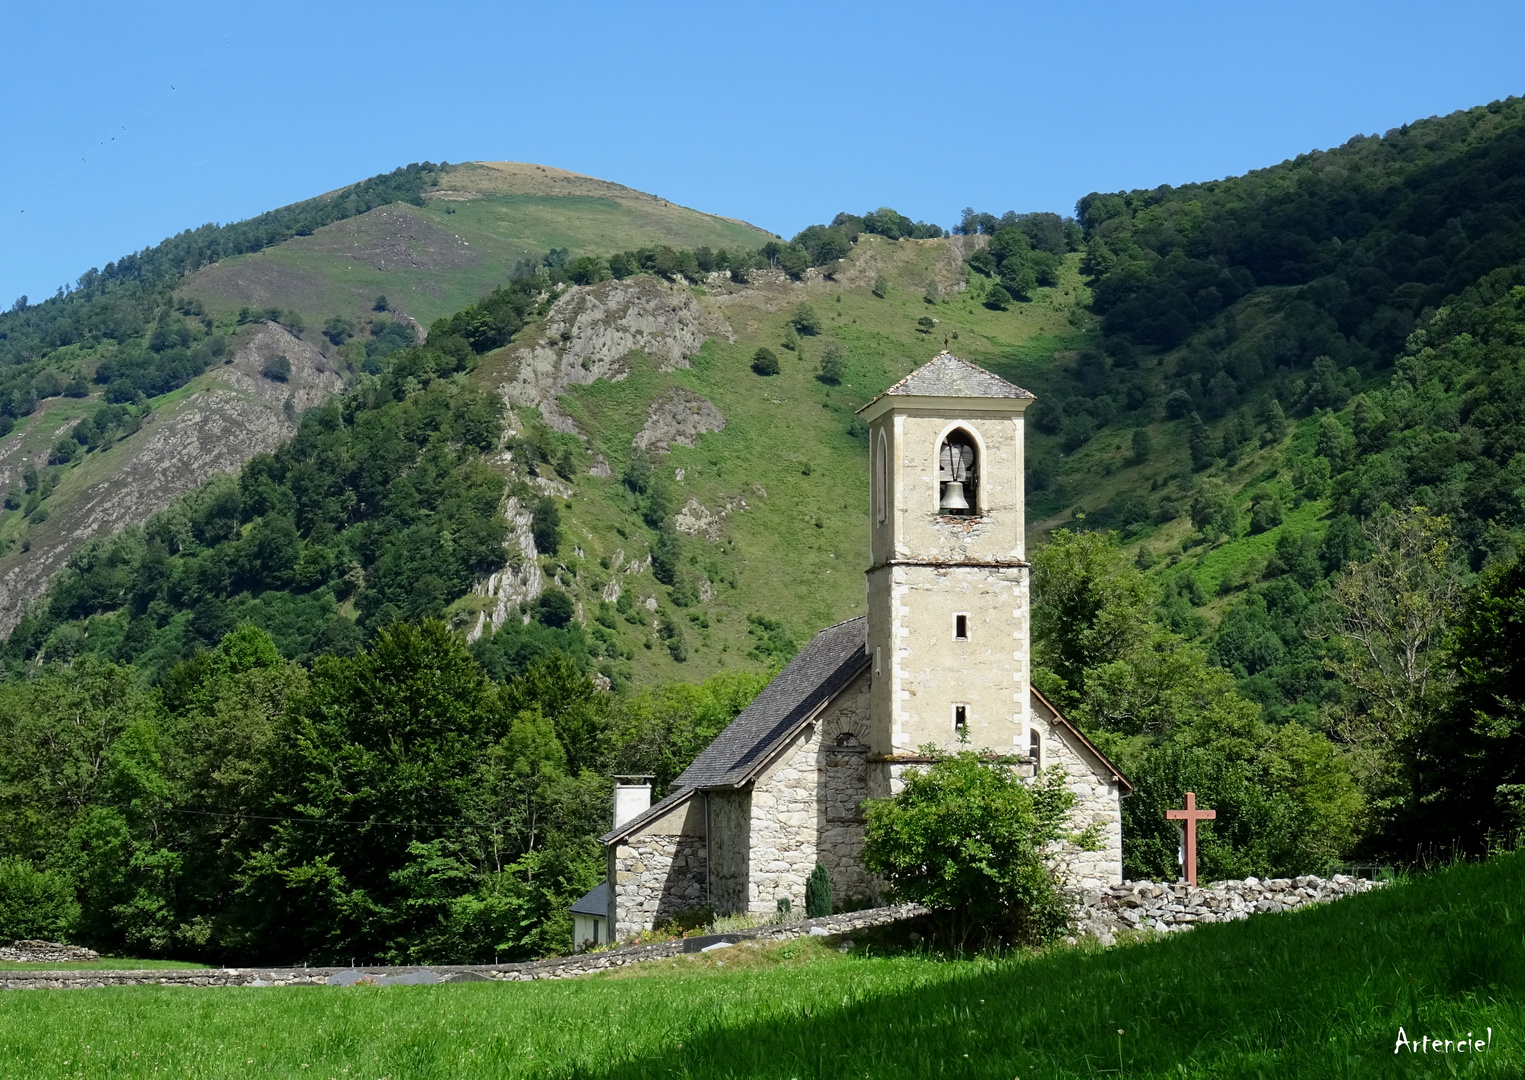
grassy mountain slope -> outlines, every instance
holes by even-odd
[[[477,162],[451,166],[419,206],[396,202],[252,254],[224,259],[195,273],[182,287],[182,294],[200,299],[215,313],[273,306],[298,312],[317,326],[334,317],[365,319],[377,294],[425,326],[467,305],[506,280],[518,262],[537,260],[552,248],[584,255],[663,244],[677,248],[756,248],[772,237],[754,226],[685,208],[621,185],[539,165],[504,162]]]
[[[1519,907],[1509,899],[1522,886],[1521,856],[1511,854],[1480,865],[1463,865],[1336,903],[1103,950],[1063,949],[993,960],[950,961],[859,944],[846,954],[810,939],[647,964],[599,977],[528,983],[246,994],[127,987],[88,993],[43,990],[18,996],[0,1020],[0,1039],[18,1077],[55,1076],[71,1061],[129,1078],[192,1070],[209,1078],[281,1073],[612,1078],[678,1073],[695,1077],[1081,1077],[1102,1074],[1164,1078],[1518,1076],[1525,1060],[1518,1036],[1525,968]],[[1416,1049],[1398,1046],[1400,1028]]]
[[[767,662],[753,614],[781,623],[795,640],[862,611],[868,505],[866,443],[853,411],[948,344],[955,352],[1024,384],[1040,379],[1055,350],[1082,336],[1071,320],[1073,300],[1083,292],[1072,256],[1058,288],[1040,290],[1037,301],[1003,312],[991,311],[958,290],[962,283],[961,253],[975,238],[893,241],[865,234],[830,280],[814,272],[798,283],[776,272],[756,271],[744,286],[715,273],[705,287],[678,287],[719,327],[686,366],[669,369],[639,354],[618,377],[568,387],[557,403],[587,441],[570,484],[540,464],[541,486],[556,485],[565,542],[556,557],[541,557],[544,578],[560,582],[593,625],[611,581],[657,608],[606,619],[619,665],[641,681],[700,677],[722,667]],[[712,403],[724,418],[723,428],[654,456],[654,470],[671,487],[671,511],[683,514],[679,578],[710,599],[683,607],[672,602],[678,591],[659,584],[646,564],[632,574],[620,569],[644,558],[657,538],[642,518],[643,503],[621,480],[651,409],[679,389]],[[514,345],[486,356],[471,378],[485,387],[502,387],[543,341],[528,328]],[[820,333],[800,336],[794,352],[782,347],[790,320],[804,303],[819,317]],[[820,358],[832,344],[841,350],[846,366],[839,385],[819,379]],[[781,360],[778,376],[760,377],[749,366],[759,347],[771,348]],[[465,614],[493,610],[494,598],[475,595],[457,605]],[[674,624],[680,628],[688,653],[680,664],[669,647]],[[535,423],[537,412],[517,409],[518,424]],[[928,282],[939,284],[939,300],[926,302]],[[871,290],[880,275],[888,286],[882,299]],[[607,463],[610,476],[590,475],[599,462]],[[929,332],[917,323],[923,317],[936,320]],[[606,293],[617,285],[611,281],[591,290]]]

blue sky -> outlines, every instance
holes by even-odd
[[[963,208],[1070,211],[1083,193],[1223,177],[1404,123],[1525,91],[1525,5],[1517,3],[1014,3],[868,4],[456,3],[98,3],[9,1],[1,6],[0,305],[25,292],[35,301],[86,270],[202,222],[237,220],[415,160],[527,160],[588,173],[788,234],[841,210],[888,206],[948,226]]]

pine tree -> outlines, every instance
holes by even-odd
[[[1285,437],[1287,426],[1285,414],[1279,400],[1273,398],[1267,407],[1266,416],[1268,445],[1278,442]]]
[[[1213,455],[1209,431],[1197,412],[1193,411],[1188,418],[1188,445],[1194,471],[1201,471],[1212,465]]]
[[[818,918],[830,915],[833,909],[832,888],[828,872],[824,866],[818,863],[807,880],[805,901],[807,918]]]

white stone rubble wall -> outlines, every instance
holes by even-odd
[[[1200,923],[1226,922],[1248,918],[1252,914],[1286,911],[1370,891],[1384,883],[1338,874],[1329,879],[1309,875],[1290,879],[1250,879],[1214,882],[1205,887],[1193,887],[1178,883],[1126,882],[1084,895],[1082,902],[1083,927],[1105,942],[1119,929],[1178,931]]]

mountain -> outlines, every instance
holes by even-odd
[[[257,453],[272,451],[296,431],[296,416],[342,389],[392,350],[420,339],[424,324],[464,306],[546,252],[599,251],[611,239],[636,247],[653,245],[757,247],[771,235],[749,225],[693,211],[623,186],[536,165],[482,162],[440,167],[425,162],[231,226],[203,226],[81,277],[78,290],[0,314],[0,484],[17,513],[0,514],[0,631],[8,631],[82,542],[144,520],[216,473],[234,470]]]
[[[385,295],[392,309],[424,325],[461,309],[506,280],[518,263],[537,262],[548,252],[603,253],[660,244],[677,248],[756,249],[773,236],[744,222],[698,212],[628,187],[545,166],[510,162],[473,162],[448,167],[418,205],[398,201],[256,252],[222,259],[193,273],[177,293],[200,300],[214,317],[233,313],[242,307],[293,310],[314,326],[336,316],[363,322],[370,317],[376,296]]]
[[[451,374],[430,409],[502,402],[503,437],[490,450],[450,450],[457,469],[490,468],[502,497],[493,518],[509,557],[471,561],[446,490],[424,485],[416,462],[396,465],[407,505],[366,500],[358,473],[322,496],[358,509],[312,536],[297,510],[292,556],[332,561],[307,585],[253,567],[214,584],[176,586],[148,633],[157,665],[213,639],[238,618],[266,625],[291,657],[364,635],[383,618],[443,614],[510,671],[549,641],[585,656],[615,682],[694,678],[733,665],[759,667],[789,653],[794,640],[861,608],[864,448],[852,410],[943,346],[1036,392],[1029,426],[1029,525],[1037,540],[1052,529],[1112,530],[1147,571],[1169,626],[1199,640],[1276,719],[1350,703],[1318,630],[1330,580],[1370,548],[1364,530],[1382,509],[1420,502],[1445,513],[1461,539],[1464,572],[1510,551],[1522,524],[1508,305],[1522,255],[1520,169],[1525,130],[1518,98],[1411,125],[1233,179],[1080,199],[1080,216],[968,214],[954,236],[896,226],[893,211],[814,227],[718,270],[713,235],[696,249],[622,253],[613,233],[604,247],[525,260],[509,285],[431,325],[428,345],[400,368],[373,346],[402,321],[402,311],[375,312],[371,326],[341,306],[362,303],[377,277],[302,317],[276,303],[301,304],[301,285],[263,296],[276,309],[243,313],[269,340],[299,335],[317,354],[310,361],[351,372],[375,371],[386,389],[371,405],[345,404],[335,422],[359,439],[371,410],[414,424],[411,397]],[[198,271],[181,285],[177,302],[217,328],[238,321],[241,266],[318,267],[338,297],[359,221],[496,221],[524,200],[607,198],[619,206],[678,213],[648,197],[524,166],[444,171],[415,203],[394,203]],[[86,559],[10,647],[16,657],[110,644],[129,588]],[[172,569],[242,539],[174,541]],[[327,337],[291,327],[319,317],[348,320]],[[752,360],[766,348],[780,361],[778,375],[757,375]],[[245,540],[260,519],[247,505],[233,514]],[[574,216],[540,236],[570,246]],[[127,580],[142,555],[117,547]],[[363,451],[347,442],[334,468]]]

